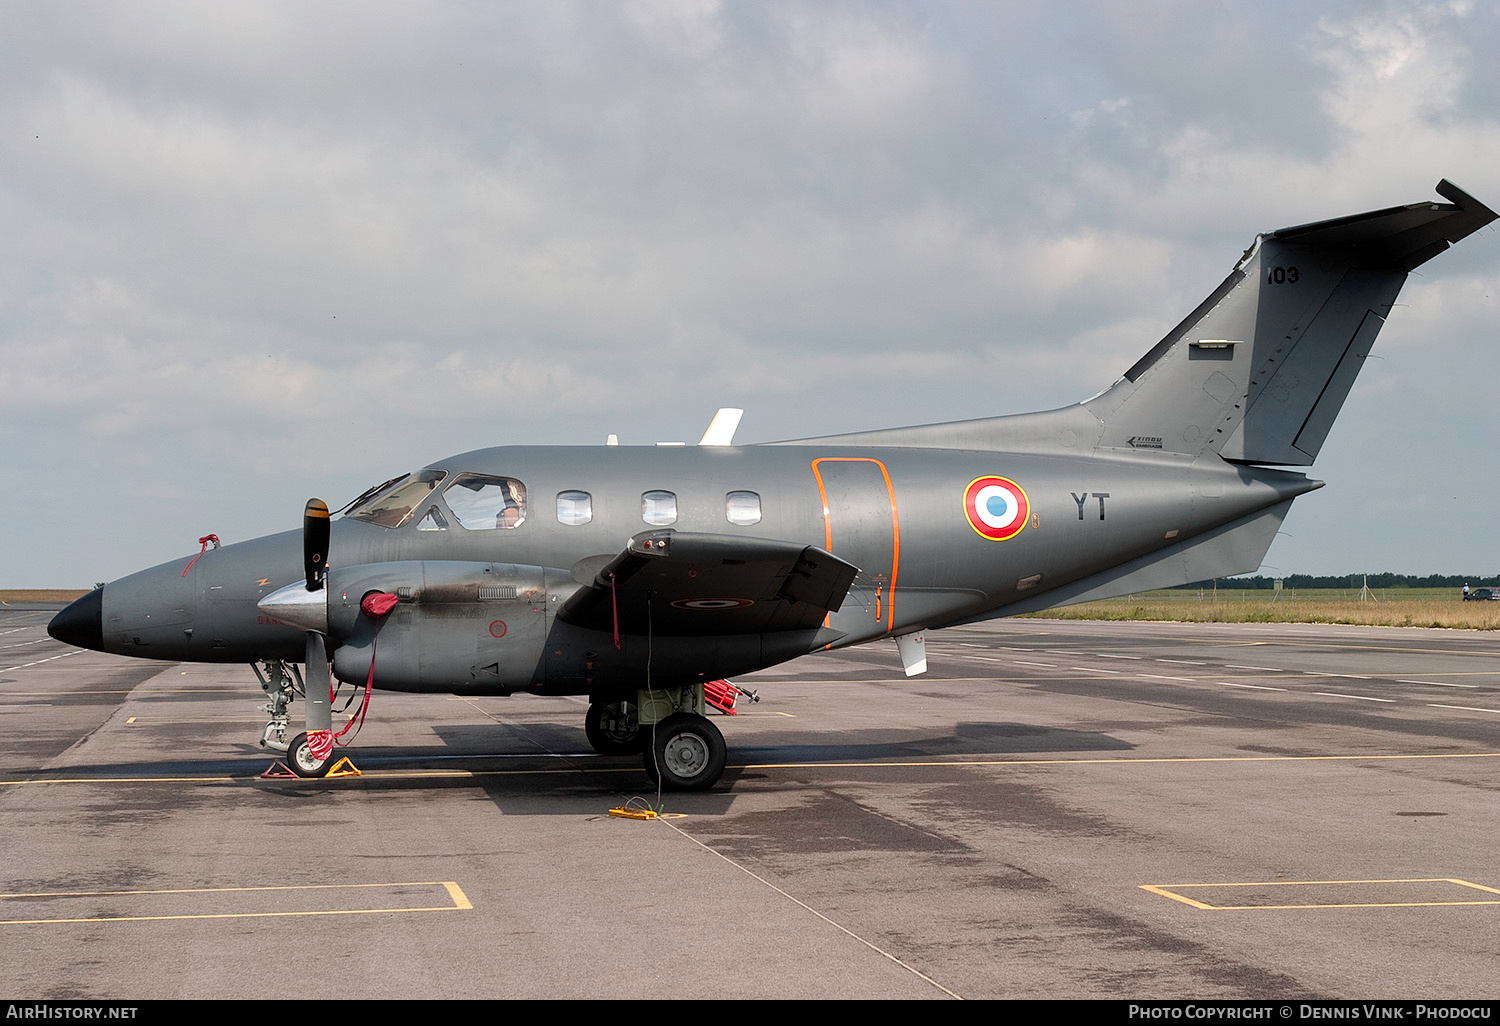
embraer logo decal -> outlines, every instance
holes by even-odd
[[[1025,491],[1016,483],[1006,478],[994,476],[976,478],[966,489],[964,500],[965,514],[971,526],[980,536],[990,540],[1007,540],[1019,534],[1025,527],[1030,516],[1030,505]]]

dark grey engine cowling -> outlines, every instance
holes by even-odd
[[[531,688],[543,679],[542,659],[549,626],[547,572],[536,566],[479,562],[430,560],[389,562],[334,569],[328,575],[329,634],[339,644],[333,655],[334,674],[342,681],[363,685],[370,673],[373,656],[375,687],[392,690],[503,693]],[[376,621],[361,612],[361,601],[372,592],[395,593],[399,603],[384,617]]]

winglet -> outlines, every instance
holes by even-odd
[[[733,438],[744,412],[743,409],[729,408],[719,408],[697,445],[704,446],[729,446],[733,444]]]

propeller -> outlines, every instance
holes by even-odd
[[[307,501],[304,513],[303,540],[304,567],[307,590],[311,592],[322,590],[328,566],[328,551],[331,527],[329,508],[322,499],[312,498]]]

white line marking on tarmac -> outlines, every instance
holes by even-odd
[[[63,653],[59,655],[25,664],[10,667],[0,668],[0,672],[7,672],[11,670],[30,667],[55,660],[83,653],[85,649],[75,649],[75,650]]]
[[[1071,669],[1089,672],[1116,675],[1120,674],[1122,671],[1100,668],[1077,666],[1069,668]]]
[[[1106,658],[1130,660],[1140,660],[1144,657],[1139,656],[1101,653],[1094,653],[1095,657]]]
[[[1187,678],[1171,676],[1150,674],[1140,674],[1139,676],[1147,678],[1169,680],[1183,682],[1195,682],[1196,678]]]
[[[1491,713],[1500,713],[1500,709],[1491,709],[1476,707],[1466,707],[1447,705],[1429,704],[1430,707],[1470,711],[1475,711]]]
[[[1051,668],[1056,666],[1057,664],[1041,662],[1031,662],[1019,660],[1010,660],[1009,662],[1019,665],[1038,667],[1046,667]]]
[[[1368,676],[1345,673],[1338,673],[1315,671],[1306,670],[1300,672],[1309,675],[1342,678],[1365,679],[1372,679]]]
[[[1225,664],[1230,668],[1235,668],[1257,670],[1261,670],[1273,672],[1285,672],[1280,668],[1258,666],[1254,666],[1235,664]]]
[[[1478,686],[1465,684],[1416,680],[1398,679],[1398,682],[1425,685],[1472,689],[1478,688]]]
[[[894,955],[849,929],[738,862],[671,823],[666,823],[669,827],[685,838],[789,900],[844,934],[862,944],[953,998],[961,999],[960,995],[944,986]]]
[[[1224,686],[1272,691],[1283,692],[1287,691],[1287,689],[1265,686],[1220,681],[1219,684]]]
[[[1184,660],[1176,659],[1159,658],[1155,661],[1166,663],[1170,663],[1188,665],[1209,665],[1204,661]]]
[[[52,640],[50,637],[24,642],[1,646],[0,649],[11,649],[33,645]]]
[[[1368,701],[1390,703],[1394,703],[1396,700],[1371,697],[1367,696],[1359,696],[1344,694],[1333,693],[1313,692],[1312,694],[1328,697],[1337,697]]]

